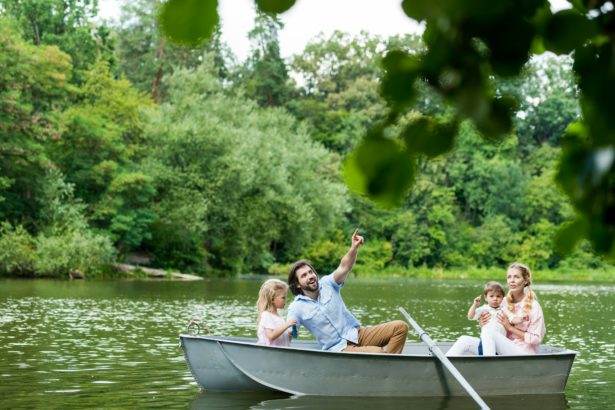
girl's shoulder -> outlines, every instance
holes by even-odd
[[[261,318],[264,317],[268,317],[273,316],[273,314],[267,310],[265,310],[261,312]]]
[[[268,311],[263,311],[261,314],[260,318],[260,322],[263,323],[273,323],[273,324],[284,321],[284,319],[280,317],[280,316]]]

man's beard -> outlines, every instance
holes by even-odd
[[[311,283],[309,282],[305,285],[304,290],[310,291],[312,292],[318,290],[318,278],[317,278]]]

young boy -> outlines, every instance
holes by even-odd
[[[473,320],[478,320],[482,313],[486,311],[491,315],[489,322],[481,328],[481,343],[483,356],[493,356],[496,354],[495,349],[495,344],[491,335],[494,332],[499,333],[506,336],[506,331],[503,325],[498,321],[497,317],[500,313],[507,317],[511,322],[515,319],[510,317],[501,307],[502,302],[505,296],[504,290],[499,283],[492,281],[486,284],[484,288],[483,295],[475,298],[468,312],[468,319]],[[479,307],[481,299],[484,296],[486,304]]]

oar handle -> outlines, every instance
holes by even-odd
[[[473,388],[438,347],[435,344],[430,337],[409,314],[404,308],[399,307],[399,310],[404,317],[408,321],[418,334],[420,339],[428,346],[431,351],[442,363],[480,407],[482,410],[490,410],[489,406],[487,405]]]

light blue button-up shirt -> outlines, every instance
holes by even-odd
[[[360,324],[356,318],[348,311],[341,297],[340,292],[342,285],[336,283],[332,274],[320,278],[319,283],[319,296],[316,301],[304,295],[297,295],[293,302],[289,305],[287,319],[295,319],[298,327],[303,325],[314,335],[322,350],[341,351],[346,348],[348,341],[358,344],[358,331]]]

